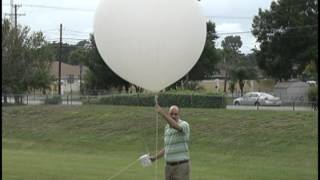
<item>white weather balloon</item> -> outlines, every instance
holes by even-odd
[[[188,73],[198,60],[202,52],[206,38],[206,24],[205,19],[201,12],[198,1],[194,0],[101,0],[101,1],[96,11],[94,25],[94,35],[98,50],[107,65],[117,74],[124,79],[136,85],[152,91],[157,92],[172,84]]]

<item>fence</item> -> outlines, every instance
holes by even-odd
[[[80,105],[82,104],[81,100],[81,96],[77,95],[65,95],[61,96],[51,95],[38,95],[20,94],[2,94],[2,104],[16,104],[35,105],[48,104],[49,100],[55,98],[55,97],[59,97],[61,98],[61,102],[62,104],[73,105]]]
[[[264,110],[269,109],[278,110],[278,109],[294,111],[299,110],[314,110],[314,111],[318,110],[318,101],[309,101],[305,99],[301,101],[299,98],[292,100],[282,101],[281,106],[259,106],[261,105],[253,106],[235,106],[232,101],[237,97],[227,97],[227,109],[245,109]],[[46,104],[50,98],[51,99],[57,96],[53,95],[40,95],[20,94],[2,94],[2,104],[18,104],[33,105],[37,105]],[[112,95],[62,95],[61,98],[61,104],[66,105],[81,105],[84,103],[89,103],[93,101],[97,101],[99,99],[103,97],[108,97]]]
[[[318,100],[314,101],[309,101],[308,99],[304,98],[296,97],[298,98],[292,98],[292,100],[282,100],[282,102],[280,106],[263,106],[258,103],[255,106],[254,104],[250,105],[242,105],[238,106],[234,104],[233,105],[233,100],[237,98],[238,97],[228,97],[227,100],[227,108],[232,109],[246,109],[265,110],[287,110],[291,111],[302,110],[314,110],[314,111],[318,110]]]

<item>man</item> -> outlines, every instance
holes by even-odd
[[[165,173],[165,180],[189,180],[190,176],[190,172],[189,151],[188,144],[190,132],[189,125],[188,123],[180,119],[179,111],[178,107],[174,105],[170,107],[168,115],[157,103],[155,107],[156,112],[157,112],[163,116],[164,120],[168,123],[165,128],[164,141],[164,147],[157,155],[150,158],[153,162],[160,158],[164,156],[166,162]]]

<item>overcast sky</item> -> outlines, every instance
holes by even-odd
[[[59,24],[62,23],[64,27],[64,36],[69,43],[75,43],[81,39],[88,39],[89,35],[87,35],[93,31],[94,12],[100,0],[20,0],[13,0],[17,4],[23,5],[18,9],[18,13],[23,13],[26,15],[18,17],[18,23],[30,26],[32,31],[43,31],[50,42],[54,40],[58,41],[59,35]],[[217,33],[242,32],[251,30],[251,26],[254,15],[257,15],[259,8],[265,9],[269,8],[272,0],[203,0],[200,2],[204,15],[212,17],[212,21],[216,24],[216,29]],[[240,35],[243,42],[243,46],[240,50],[244,53],[249,53],[251,49],[255,47],[255,38],[249,33],[233,34],[235,35]],[[2,13],[10,13],[10,0],[2,0]],[[55,7],[63,7],[69,9],[49,8],[41,8],[35,7],[32,5],[37,5]],[[221,42],[226,35],[221,35],[217,42],[217,46],[220,47]]]

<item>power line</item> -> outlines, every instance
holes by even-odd
[[[238,34],[244,34],[251,33],[251,31],[240,31],[238,32],[229,32],[215,33],[218,35],[225,35]]]
[[[69,29],[65,29],[65,31],[74,32],[75,33],[86,34],[90,34],[90,32],[85,32],[73,30]]]
[[[287,27],[283,29],[274,29],[273,32],[279,32],[287,30],[300,29],[304,29],[318,27],[318,24],[314,24],[316,25],[311,25],[297,26]],[[251,31],[240,31],[238,32],[227,32],[215,33],[218,35],[223,35],[238,34],[244,34],[253,32]]]
[[[91,12],[96,11],[92,9],[88,9],[74,8],[65,7],[55,6],[40,5],[30,4],[24,4],[22,5],[26,7],[39,8],[44,8],[51,9],[62,10],[77,11],[82,11]],[[9,6],[9,4],[4,3],[3,5],[5,6]]]
[[[218,18],[219,20],[219,18],[222,19],[250,19],[250,20],[254,18],[252,17],[238,16],[204,16],[207,18],[211,20],[212,19]]]
[[[21,7],[21,5],[14,4],[10,4],[11,8],[11,11],[13,11],[13,13],[6,13],[3,15],[8,15],[10,18],[12,25],[14,21],[14,26],[17,30],[17,23],[18,25],[17,21],[17,17],[20,16],[25,16],[25,13],[21,14],[17,13],[19,7]]]

